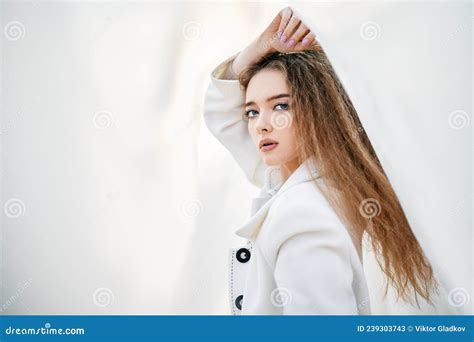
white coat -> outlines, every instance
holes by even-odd
[[[317,178],[317,170],[312,159],[308,160],[311,170],[311,176],[302,163],[283,184],[278,167],[266,167],[251,139],[243,117],[245,93],[228,67],[237,53],[218,65],[211,73],[211,81],[205,96],[204,117],[207,126],[213,134],[229,151],[252,183],[262,189],[259,196],[253,200],[250,218],[236,231],[237,235],[247,239],[247,245],[229,249],[229,294],[231,313],[235,315],[305,315],[370,314],[370,301],[361,259],[348,231],[314,183],[312,177]],[[317,181],[324,186],[320,177]]]

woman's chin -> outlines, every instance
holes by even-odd
[[[268,166],[277,166],[281,164],[278,158],[273,157],[264,155],[266,156],[262,156],[263,162]]]

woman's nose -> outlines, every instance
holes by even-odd
[[[272,129],[271,121],[270,119],[270,115],[266,113],[260,113],[260,115],[258,115],[257,120],[255,127],[256,131],[259,133],[264,132],[262,131],[270,132]]]

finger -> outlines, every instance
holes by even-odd
[[[281,16],[280,24],[279,27],[278,32],[283,33],[283,32],[286,28],[287,25],[290,20],[293,13],[292,9],[289,7],[287,7],[282,10],[281,11],[279,15]]]
[[[310,32],[299,42],[298,42],[292,50],[295,51],[302,51],[310,49],[315,45],[318,43],[315,35],[313,34],[315,33]],[[303,42],[304,40],[305,44],[303,46]]]
[[[279,12],[274,18],[268,27],[272,33],[277,33],[281,24],[281,12]]]
[[[311,46],[312,44],[316,42],[316,37],[314,33],[310,31],[305,35],[301,41],[301,46],[306,48]]]
[[[295,41],[297,43],[303,40],[306,35],[311,32],[310,31],[309,28],[302,22],[301,23],[291,38],[293,38]]]
[[[293,34],[298,28],[302,21],[298,18],[293,16],[290,20],[281,37],[280,43],[285,44],[287,48],[291,48],[295,45],[297,41],[293,38],[292,37]]]

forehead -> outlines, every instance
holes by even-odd
[[[246,92],[246,102],[251,101],[260,102],[264,102],[266,98],[270,97],[277,94],[285,93],[289,93],[288,88],[287,81],[285,75],[281,71],[273,69],[263,69],[253,76],[248,84]]]

